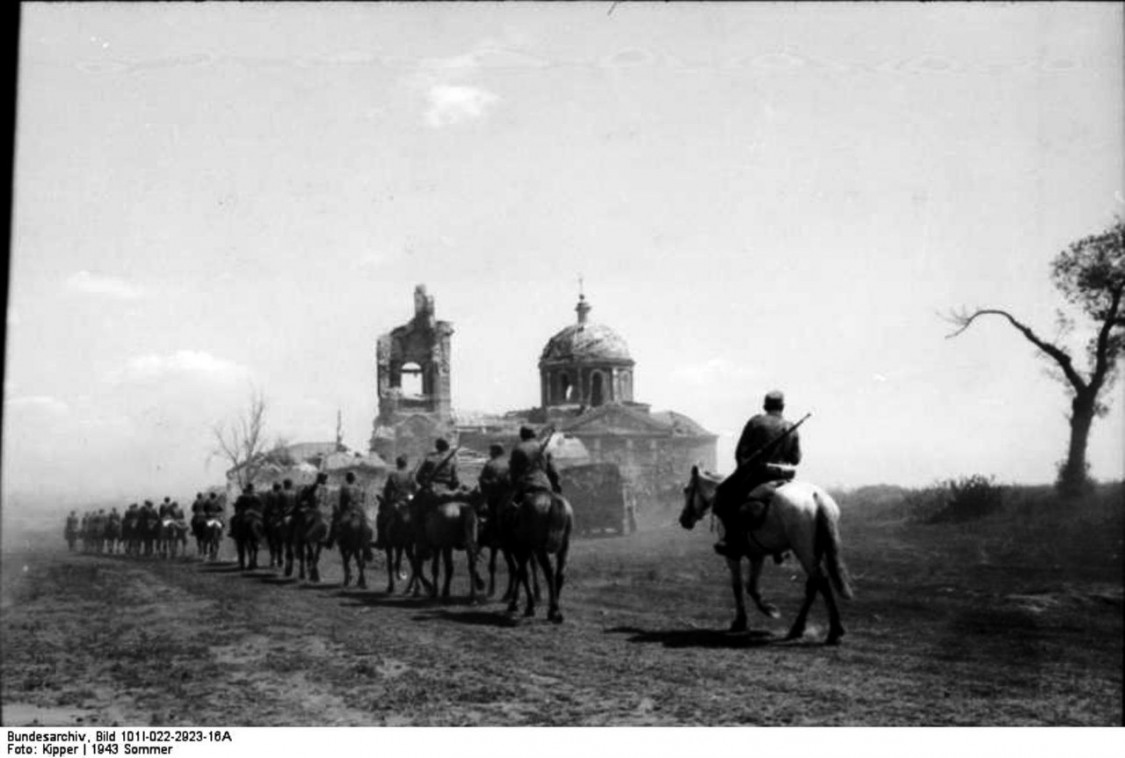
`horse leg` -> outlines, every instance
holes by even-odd
[[[558,607],[558,596],[557,591],[556,576],[551,564],[550,557],[545,549],[535,550],[535,557],[542,568],[544,574],[544,578],[548,589],[548,611],[547,618],[553,622],[558,623],[562,621],[562,617]]]
[[[781,618],[779,611],[774,605],[763,600],[759,590],[759,581],[764,563],[765,557],[756,555],[749,558],[750,568],[746,591],[749,597],[754,601],[756,606],[761,613],[773,619]]]
[[[727,563],[731,578],[731,584],[736,606],[736,615],[729,629],[732,632],[744,632],[748,630],[746,610],[743,595],[741,572],[741,559],[735,558],[727,558]]]
[[[384,550],[386,557],[387,572],[388,576],[387,594],[393,594],[395,587],[395,576],[397,569],[395,562],[394,548],[388,544],[385,545]],[[401,560],[401,553],[399,553],[399,560]]]
[[[357,587],[361,589],[367,589],[367,585],[365,577],[365,570],[366,562],[365,553],[368,548],[369,541],[357,551],[356,558],[356,562],[358,573],[358,578]]]
[[[845,630],[842,624],[833,588],[829,577],[821,575],[821,593],[823,594],[829,613],[830,626],[828,635],[826,641],[826,645],[838,645],[841,637],[845,634]]]
[[[538,571],[538,567],[535,562],[531,562],[531,574],[532,584],[534,591],[534,595],[536,602],[541,602],[541,595]]]
[[[319,561],[321,546],[321,542],[314,542],[309,547],[309,555],[310,567],[309,571],[310,581],[316,583],[320,583],[319,566]]]
[[[498,550],[496,546],[491,546],[490,549],[489,574],[489,579],[487,597],[493,597],[495,592],[495,579],[497,563],[497,556]]]
[[[786,638],[789,640],[798,639],[804,635],[809,611],[824,578],[818,567],[814,569],[807,578],[804,598],[798,614]]]

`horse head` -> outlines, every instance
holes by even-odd
[[[679,518],[682,527],[689,530],[703,517],[710,508],[714,499],[714,492],[717,482],[707,475],[700,472],[698,465],[694,465],[692,469],[689,482],[683,489],[685,499],[684,506]]]

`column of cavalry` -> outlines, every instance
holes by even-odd
[[[388,594],[396,591],[396,580],[406,580],[405,593],[438,597],[439,563],[445,568],[441,597],[449,598],[454,550],[466,553],[471,603],[487,588],[489,598],[495,594],[497,557],[502,554],[509,569],[505,596],[510,614],[517,612],[521,588],[526,599],[524,616],[533,616],[540,597],[538,568],[548,591],[548,620],[563,621],[559,603],[574,520],[573,508],[562,495],[558,474],[546,449],[555,429],[548,427],[541,435],[525,426],[509,456],[495,443],[474,487],[466,487],[458,476],[454,449],[442,438],[413,469],[402,455],[377,496],[378,516],[373,527],[364,508],[366,495],[350,472],[334,497],[322,472],[313,483],[296,489],[289,479],[259,494],[250,483],[236,499],[228,526],[241,570],[257,570],[259,549],[268,549],[270,567],[302,580],[320,582],[319,565],[322,550],[339,549],[346,587],[352,584],[354,564],[356,587],[367,589],[365,570],[378,550],[385,554]],[[750,562],[746,592],[763,614],[778,619],[778,609],[763,599],[758,586],[765,557],[780,562],[792,553],[807,574],[804,599],[787,638],[803,637],[810,607],[818,594],[824,597],[829,613],[828,644],[838,644],[844,633],[835,596],[853,597],[840,552],[839,507],[823,488],[793,478],[801,456],[797,429],[809,416],[792,425],[782,418],[782,393],[770,392],[761,413],[748,421],[736,449],[736,471],[726,478],[692,467],[679,524],[690,530],[710,509],[721,523],[723,536],[714,549],[727,560],[737,612],[731,632],[748,630],[741,571],[743,558]],[[171,558],[185,553],[188,531],[196,537],[196,557],[215,561],[226,525],[223,500],[212,493],[193,502],[190,526],[177,503],[131,505],[123,516],[101,510],[67,517],[66,538],[72,551],[79,539],[85,551]],[[478,573],[478,556],[490,550],[488,585]],[[422,570],[430,562],[430,578]]]
[[[186,555],[190,528],[178,503],[166,497],[158,507],[148,500],[141,505],[133,503],[120,514],[115,506],[107,513],[104,508],[86,510],[81,516],[74,510],[67,516],[64,534],[69,550],[74,551],[81,545],[81,552],[100,554],[171,558]]]

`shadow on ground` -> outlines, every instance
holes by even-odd
[[[663,630],[645,630],[634,627],[614,627],[606,630],[608,634],[629,634],[627,641],[633,643],[656,643],[668,648],[714,648],[733,649],[761,647],[779,642],[770,632],[761,630],[738,633],[725,630],[695,629]]]

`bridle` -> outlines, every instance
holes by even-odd
[[[690,513],[693,525],[702,519],[704,514],[701,512],[707,509],[705,507],[701,508],[697,507],[696,500],[703,501],[700,490],[699,479],[701,478],[697,470],[692,476],[685,492],[686,502],[686,511]]]

